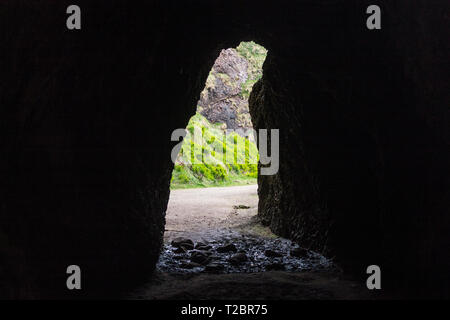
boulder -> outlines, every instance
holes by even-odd
[[[190,260],[193,262],[198,263],[204,265],[208,264],[210,261],[211,260],[207,254],[201,251],[194,251],[191,253]]]
[[[173,250],[173,252],[177,254],[181,254],[186,253],[187,250],[182,246],[180,246]]]
[[[267,250],[265,250],[265,256],[270,257],[280,257],[284,256],[280,253],[269,249]]]
[[[229,260],[230,263],[234,265],[237,265],[247,261],[248,259],[246,254],[241,252],[240,253],[234,254]]]
[[[231,243],[226,245],[225,245],[218,248],[217,249],[216,251],[220,253],[235,252],[237,251],[237,249],[235,245]]]
[[[177,237],[179,238],[176,238],[171,241],[171,245],[178,248],[182,246],[183,247],[187,250],[192,250],[194,247],[194,242],[190,239],[182,237]]]

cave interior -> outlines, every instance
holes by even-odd
[[[65,29],[65,4],[43,1],[3,1],[0,5],[1,37],[0,148],[0,296],[24,298],[99,295],[146,281],[154,268],[162,242],[172,168],[170,134],[176,128],[183,128],[193,113],[211,66],[221,49],[235,47],[242,41],[254,40],[268,49],[263,78],[254,85],[249,105],[255,128],[280,128],[280,169],[277,175],[259,177],[259,217],[274,233],[335,258],[345,271],[365,281],[367,265],[379,264],[383,271],[383,288],[402,296],[448,297],[450,261],[449,169],[450,160],[448,43],[449,3],[444,1],[377,1],[383,12],[383,29],[370,31],[365,27],[367,1],[280,1],[265,4],[257,1],[148,1],[140,3],[121,1],[78,1],[83,13],[82,30],[72,31]],[[81,293],[65,291],[66,267],[75,262],[83,267],[84,289]]]

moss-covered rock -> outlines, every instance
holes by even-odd
[[[206,81],[205,87],[200,96],[198,112],[205,116],[208,120],[214,123],[220,122],[226,124],[226,128],[231,129],[239,129],[238,132],[242,132],[252,127],[251,119],[248,107],[248,100],[252,87],[262,75],[262,67],[268,51],[263,47],[253,42],[241,42],[237,49],[231,48],[222,50],[213,67]]]

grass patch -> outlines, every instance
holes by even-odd
[[[185,137],[172,174],[171,185],[172,188],[188,188],[218,186],[224,186],[254,184],[257,180],[257,165],[259,158],[257,147],[251,138],[243,137],[234,132],[227,134],[220,128],[220,124],[211,124],[202,114],[197,113],[190,120],[187,127],[187,133]]]

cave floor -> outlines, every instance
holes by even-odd
[[[342,274],[333,272],[317,272],[311,271],[303,272],[269,271],[270,272],[246,273],[216,274],[195,273],[187,274],[174,274],[158,272],[150,282],[126,297],[130,299],[161,300],[324,300],[341,300],[372,299],[373,297],[364,285],[353,280],[345,278]]]
[[[203,188],[171,190],[166,215],[166,224],[164,236],[165,243],[168,243],[176,237],[183,237],[198,241],[206,242],[219,237],[231,230],[236,230],[247,233],[256,233],[261,236],[268,237],[273,235],[268,228],[264,228],[251,223],[257,213],[258,204],[257,185]],[[255,228],[259,230],[252,230]]]
[[[171,190],[166,219],[165,243],[155,273],[150,281],[127,296],[131,299],[167,300],[178,299],[253,299],[291,300],[306,299],[366,299],[370,297],[364,284],[344,277],[339,268],[328,259],[317,253],[310,251],[298,257],[293,256],[291,250],[297,246],[289,241],[273,234],[268,228],[261,225],[256,217],[258,201],[256,185],[197,189]],[[173,240],[179,238],[192,241],[191,245],[196,247],[186,249],[189,245],[180,249],[180,245],[173,245]],[[240,254],[247,255],[245,260],[233,264],[233,256]],[[231,245],[236,248],[221,253],[220,249]],[[268,255],[266,251],[272,251],[272,255]]]

